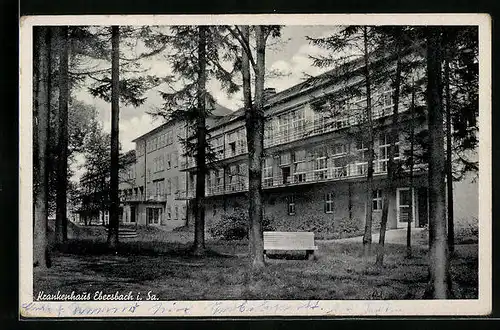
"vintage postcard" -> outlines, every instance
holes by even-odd
[[[29,16],[20,18],[20,232],[20,318],[203,317],[488,315],[492,307],[491,197],[491,20],[487,14],[442,14],[235,15]]]

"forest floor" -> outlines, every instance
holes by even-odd
[[[412,259],[405,258],[406,248],[404,244],[395,244],[388,241],[384,266],[380,268],[374,266],[377,244],[373,243],[373,255],[367,259],[362,258],[362,244],[355,239],[318,241],[317,259],[313,261],[305,260],[303,253],[294,253],[283,256],[270,256],[268,264],[260,274],[250,271],[247,255],[248,241],[225,241],[207,240],[208,254],[204,257],[194,257],[189,252],[192,234],[188,232],[163,232],[153,229],[146,229],[140,232],[139,239],[121,242],[118,251],[113,253],[106,248],[105,235],[98,234],[100,229],[94,229],[91,235],[74,238],[52,255],[52,267],[46,270],[34,270],[34,293],[35,299],[39,292],[54,294],[58,291],[62,293],[94,293],[99,290],[110,295],[117,292],[124,294],[132,291],[134,295],[140,292],[143,297],[153,293],[159,300],[235,300],[246,299],[253,300],[320,299],[422,299],[427,281],[428,264],[427,249],[421,236],[423,231],[414,233],[421,238],[416,239]],[[471,240],[457,246],[451,261],[451,272],[455,297],[459,299],[478,299],[478,245]]]

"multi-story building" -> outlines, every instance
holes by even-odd
[[[262,164],[262,180],[264,192],[264,213],[275,218],[293,228],[311,220],[329,224],[352,222],[361,229],[365,218],[367,157],[366,123],[366,97],[345,97],[345,88],[360,85],[362,81],[350,72],[349,78],[344,78],[342,70],[336,69],[324,75],[324,79],[306,81],[279,93],[274,93],[273,89],[266,89],[264,149],[266,154]],[[243,110],[239,110],[215,123],[209,128],[210,142],[217,154],[216,168],[206,176],[206,219],[208,224],[225,214],[248,208],[246,194],[248,190],[247,147]],[[388,138],[392,120],[393,103],[392,92],[389,83],[380,83],[373,86],[371,102],[374,132],[374,176],[371,200],[373,208],[374,223],[378,222],[381,215],[383,196],[388,186],[387,175],[388,151],[390,143]],[[412,211],[415,226],[424,226],[428,220],[428,197],[426,164],[417,164],[414,170],[413,189],[409,189],[408,168],[403,166],[396,183],[397,191],[389,196],[390,202],[388,228],[406,227],[408,216]],[[417,119],[410,120],[409,109],[409,97],[403,97],[399,106],[399,138],[396,142],[395,159],[404,163],[405,151],[409,149],[408,129],[413,124],[416,134],[426,128],[425,113],[420,112],[415,115]],[[187,196],[193,198],[196,178],[194,161],[190,158],[182,167],[188,174]],[[351,63],[352,70],[361,70],[363,66]],[[423,100],[417,97],[416,106],[424,104]]]
[[[278,93],[271,88],[266,89],[265,114],[264,159],[262,165],[262,180],[264,192],[264,213],[284,225],[286,229],[299,228],[306,222],[315,226],[325,226],[335,231],[363,229],[367,197],[366,185],[368,152],[366,106],[366,97],[358,96],[363,94],[362,81],[355,72],[364,69],[358,60]],[[196,169],[193,157],[184,157],[182,139],[194,139],[193,130],[182,123],[170,121],[135,139],[135,162],[130,164],[120,185],[123,210],[122,221],[126,223],[157,225],[173,228],[185,225],[188,218],[193,216],[189,202],[195,195]],[[427,129],[425,103],[420,92],[414,95],[414,112],[410,112],[411,96],[402,94],[399,106],[398,135],[394,159],[399,165],[394,185],[397,190],[390,192],[387,172],[390,130],[392,126],[393,100],[390,83],[373,82],[371,100],[374,138],[373,189],[370,193],[375,227],[380,220],[384,194],[389,193],[388,228],[406,227],[409,215],[413,214],[414,226],[426,226],[428,218],[427,164],[417,161],[414,165],[412,185],[410,190],[408,159],[411,127],[415,136]],[[248,204],[247,142],[243,108],[234,112],[217,105],[208,121],[208,140],[216,157],[206,178],[206,228],[225,214],[246,211]],[[414,154],[422,154],[421,145],[415,139]],[[362,90],[354,97],[349,97],[345,89]],[[455,200],[461,200],[462,190],[456,190]],[[477,202],[469,214],[477,216]]]
[[[109,224],[110,194],[110,176],[109,169],[85,175],[80,179],[80,192],[77,201],[78,205],[75,212],[75,221],[85,224]],[[120,166],[119,171],[119,187],[120,191],[125,187],[130,185],[130,177],[131,169],[135,167],[135,152],[133,150],[120,156],[119,161]],[[119,216],[120,222],[124,221],[123,217],[125,216],[123,208],[123,199],[121,202]]]
[[[188,201],[186,197],[187,187],[187,173],[181,170],[181,164],[185,163],[184,148],[182,141],[186,139],[188,130],[185,123],[177,121],[169,121],[133,140],[136,144],[136,161],[129,169],[128,180],[123,182],[120,187],[123,204],[123,223],[132,223],[164,226],[167,230],[185,225],[188,217]],[[217,104],[212,111],[212,115],[208,122],[214,121],[232,111]]]

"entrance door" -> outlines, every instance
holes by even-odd
[[[131,223],[135,223],[136,221],[136,210],[135,206],[131,206],[130,209],[130,221]]]
[[[397,202],[397,227],[402,228],[407,227],[407,224],[410,218],[410,211],[413,214],[413,219],[416,219],[415,205],[416,205],[415,201],[415,197],[414,190],[412,191],[408,188],[397,188],[397,194],[396,198]],[[413,199],[413,206],[412,210],[410,210],[410,204]],[[413,226],[415,226],[415,221],[413,221]]]

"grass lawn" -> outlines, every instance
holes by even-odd
[[[316,261],[301,260],[302,255],[291,255],[287,258],[270,258],[267,267],[260,273],[250,273],[246,255],[248,242],[224,242],[208,240],[206,245],[212,252],[204,258],[189,256],[191,233],[170,233],[147,229],[140,240],[121,242],[118,253],[109,253],[106,248],[105,236],[83,237],[71,240],[52,256],[53,266],[47,270],[34,270],[34,296],[42,290],[46,293],[77,293],[103,291],[110,294],[119,291],[124,294],[130,291],[139,292],[144,296],[149,290],[161,300],[170,300],[305,299],[421,299],[427,280],[427,250],[422,247],[415,247],[413,259],[405,259],[405,245],[386,244],[386,256],[384,269],[373,268],[375,257],[365,260],[361,259],[362,245],[356,242],[317,241],[319,248]],[[457,245],[455,254],[451,262],[451,270],[455,296],[460,299],[478,299],[478,267],[477,244]]]

